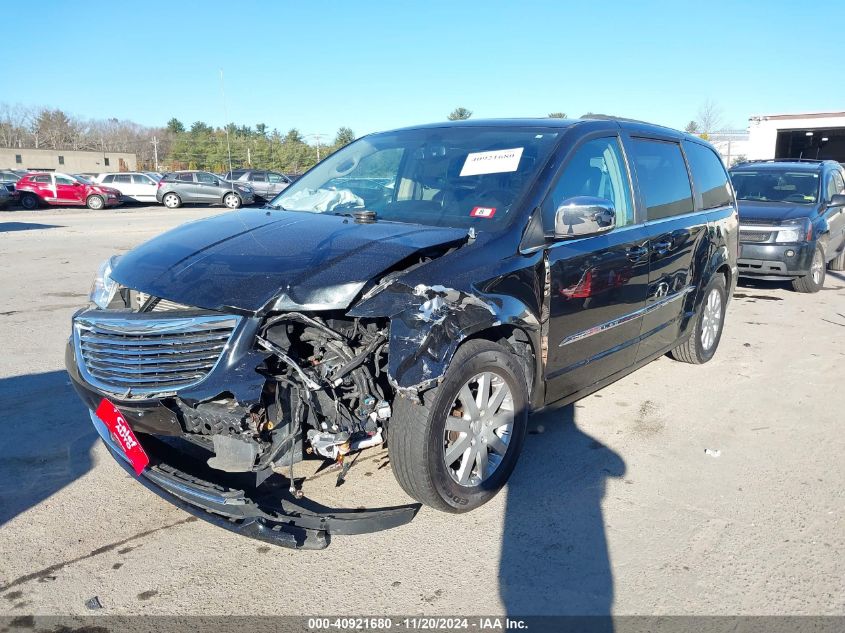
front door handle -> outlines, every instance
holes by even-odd
[[[663,255],[671,249],[673,244],[671,240],[661,240],[652,244],[654,252],[659,255]]]
[[[640,261],[648,255],[649,250],[647,246],[631,247],[626,252],[626,256],[630,262],[635,262]]]

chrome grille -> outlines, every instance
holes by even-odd
[[[740,242],[765,242],[769,240],[771,236],[771,232],[759,231],[746,231],[740,230]]]
[[[129,397],[172,392],[197,383],[206,377],[224,351],[240,318],[229,315],[209,315],[175,318],[129,318],[107,315],[94,317],[87,315],[74,320],[74,339],[78,362],[83,375],[93,386]]]

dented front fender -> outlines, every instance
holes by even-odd
[[[458,290],[440,285],[418,285],[413,288],[397,281],[392,283],[376,294],[366,297],[349,311],[349,317],[390,317],[390,329],[388,356],[388,376],[397,391],[416,393],[433,386],[443,377],[451,359],[461,342],[484,330],[503,325],[514,325],[527,333],[535,350],[539,348],[540,324],[534,313],[522,302],[510,296]]]

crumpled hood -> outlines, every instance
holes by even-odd
[[[180,226],[145,243],[121,257],[111,276],[125,286],[182,304],[216,310],[236,309],[248,312],[259,312],[280,295],[304,307],[331,302],[336,309],[346,308],[366,283],[390,267],[421,250],[462,241],[466,235],[464,230],[384,222],[357,224],[350,218],[331,215],[257,209],[244,209]]]
[[[744,220],[767,221],[778,223],[787,220],[812,216],[817,212],[818,206],[814,204],[798,205],[790,203],[747,201],[738,201],[738,208],[740,223]]]

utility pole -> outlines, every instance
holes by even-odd
[[[158,172],[159,170],[158,156],[157,149],[157,138],[155,135],[151,141],[154,147],[154,155],[155,171]]]
[[[247,164],[251,167],[252,167],[251,158],[251,151],[249,146],[247,146]]]

